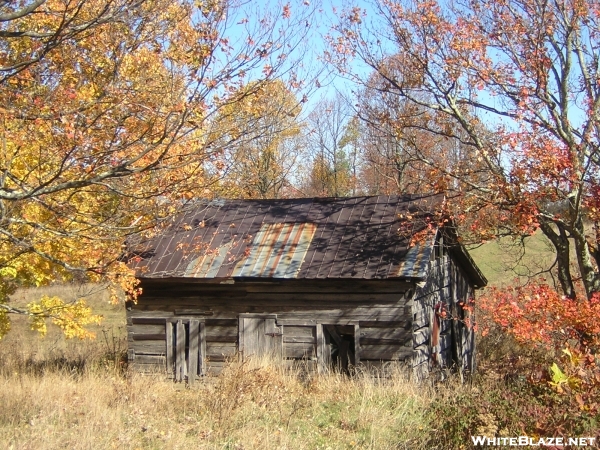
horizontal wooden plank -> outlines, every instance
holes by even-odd
[[[133,324],[128,327],[128,331],[134,334],[154,334],[165,333],[165,322],[163,321],[159,324]]]
[[[188,308],[186,309],[175,309],[174,314],[177,316],[185,315],[186,316],[211,316],[215,313],[213,311],[200,309],[199,307],[198,309],[192,308]]]
[[[283,300],[279,301],[264,302],[260,301],[243,303],[233,303],[226,299],[222,299],[212,307],[214,314],[209,318],[227,318],[225,314],[237,316],[242,315],[258,317],[286,313],[293,313],[294,315],[307,316],[314,314],[337,316],[359,316],[376,318],[381,315],[386,316],[404,315],[408,311],[412,312],[412,308],[400,303],[382,304],[378,303],[348,304],[333,304],[329,302],[318,304],[301,303],[296,305]],[[168,305],[154,304],[138,304],[136,309],[131,311],[132,317],[148,316],[153,317],[152,311],[165,311],[169,314],[161,314],[165,317],[178,317],[173,314],[182,306],[174,302]]]
[[[233,343],[225,343],[207,342],[206,348],[207,350],[207,357],[209,360],[222,361],[226,359],[230,358],[237,354],[237,345]]]
[[[237,343],[238,339],[237,335],[233,336],[225,335],[217,335],[215,336],[207,336],[206,340],[207,344],[208,342],[221,343]]]
[[[366,327],[361,322],[360,333],[361,343],[363,339],[387,339],[392,340],[403,341],[412,338],[412,330],[409,326],[409,329],[394,327]]]
[[[156,374],[165,375],[166,371],[165,367],[155,364],[143,364],[135,362],[129,365],[130,369],[136,372],[144,374]]]
[[[409,320],[377,320],[373,321],[369,320],[360,320],[359,324],[362,330],[363,327],[378,328],[404,328],[413,323]],[[410,314],[406,314],[405,317],[410,318]]]
[[[413,353],[412,347],[408,347],[393,345],[366,345],[361,344],[361,348],[360,357],[361,361],[366,360],[402,360],[411,357]]]
[[[157,311],[151,316],[145,316],[143,313],[139,314],[141,312],[137,310],[131,310],[132,323],[133,325],[138,324],[162,324],[164,325],[167,314],[161,311]]]
[[[238,317],[244,318],[257,319],[276,319],[277,315],[276,314],[268,313],[240,313],[239,312]],[[230,308],[235,306],[228,302],[228,305]],[[256,303],[252,303],[253,306]],[[222,305],[223,301],[221,301]],[[248,308],[247,305],[246,308]]]
[[[238,324],[237,320],[232,322],[232,326],[210,325],[206,325],[206,342],[237,343],[238,338]]]
[[[238,321],[237,316],[236,318],[228,319],[223,319],[207,318],[205,319],[205,323],[207,327],[219,326],[230,327],[237,327],[238,325]]]
[[[347,279],[341,280],[329,279],[327,280],[292,280],[278,284],[269,286],[258,284],[247,284],[244,288],[249,292],[287,292],[291,290],[299,292],[336,293],[353,292],[363,292],[367,293],[375,291],[394,293],[403,293],[410,288],[414,287],[414,283],[404,280],[359,280]]]
[[[316,353],[315,345],[308,343],[285,343],[283,347],[283,352],[284,358],[310,358],[317,354]]]
[[[283,342],[286,343],[308,343],[313,344],[316,342],[316,338],[313,336],[290,336],[284,335],[283,338]]]
[[[200,292],[218,296],[221,292],[227,292],[233,295],[241,295],[247,292],[287,292],[291,290],[299,292],[325,292],[329,293],[348,292],[371,292],[377,290],[381,292],[394,292],[403,293],[414,286],[413,282],[400,279],[388,279],[366,280],[355,279],[299,280],[294,279],[265,281],[261,280],[236,280],[230,284],[223,284],[217,279],[191,279],[174,281],[167,279],[141,279],[141,286],[145,295],[152,293],[162,293],[159,295],[167,295],[174,292],[188,292],[190,297],[199,297]]]
[[[364,345],[389,345],[412,346],[412,336],[405,339],[391,339],[369,338],[360,338],[360,342],[361,346]]]
[[[166,340],[166,335],[163,331],[163,333],[148,334],[136,333],[131,333],[131,336],[134,341],[155,340]]]
[[[142,340],[140,341],[135,341],[132,343],[130,343],[130,347],[135,351],[136,355],[140,352],[142,353],[157,354],[161,355],[166,353],[166,340]]]
[[[408,300],[402,294],[381,292],[375,290],[368,292],[360,292],[350,291],[335,293],[330,293],[314,290],[311,292],[294,292],[280,293],[269,291],[270,292],[250,293],[244,296],[230,295],[225,292],[212,295],[204,295],[197,297],[188,297],[171,293],[163,297],[151,296],[141,296],[138,303],[169,304],[176,302],[180,305],[218,305],[224,300],[232,304],[257,303],[255,302],[268,303],[284,299],[298,304],[303,304],[306,302],[316,303],[333,302],[351,303],[358,302],[372,303],[376,302],[393,303],[400,303],[405,304]]]
[[[166,321],[174,324],[181,321],[181,322],[186,324],[191,322],[189,321],[196,321],[204,323],[206,318],[198,316],[180,315],[176,316],[174,315],[172,316],[167,318]]]
[[[361,318],[351,318],[329,317],[330,322],[327,324],[354,324],[358,323],[363,327],[402,327],[406,326],[407,320],[397,320],[397,317],[382,317],[377,320],[372,320]],[[297,318],[296,316],[287,314],[278,314],[277,322],[278,326],[281,325],[299,327],[303,328],[316,326],[317,321],[322,322],[322,318]],[[156,323],[165,324],[164,317],[165,313],[161,311],[134,311],[132,320],[137,323]],[[237,316],[230,318],[208,318],[204,320],[208,328],[213,325],[229,326],[228,325],[237,327],[238,320]],[[158,318],[138,317],[136,315],[144,316],[149,314],[156,315]],[[410,312],[404,316],[410,318]]]
[[[238,327],[237,322],[232,326],[219,326],[211,325],[207,324],[205,328],[206,330],[206,335],[209,340],[215,337],[222,336],[230,336],[237,337],[238,333]]]
[[[150,364],[157,365],[162,367],[166,367],[166,356],[153,355],[139,354],[136,352],[134,363],[137,364]]]
[[[315,337],[315,326],[286,326],[283,331],[285,336],[300,337],[304,336],[307,337]]]

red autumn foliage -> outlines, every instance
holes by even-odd
[[[540,346],[547,349],[561,349],[567,344],[576,345],[582,349],[597,349],[600,345],[600,293],[594,294],[590,300],[581,300],[566,298],[548,285],[539,284],[502,289],[492,288],[477,301],[485,318],[499,326],[513,336],[518,342],[528,345]],[[487,333],[485,328],[481,334]]]
[[[600,412],[600,370],[598,352],[600,348],[600,294],[596,293],[589,300],[583,295],[584,300],[572,299],[561,295],[548,285],[535,284],[504,289],[491,288],[477,303],[481,311],[480,319],[485,323],[481,334],[486,335],[492,326],[496,326],[513,337],[518,342],[526,347],[542,349],[553,363],[540,372],[538,363],[533,360],[529,362],[529,382],[542,388],[547,404],[557,405],[582,418],[589,417],[597,417]]]

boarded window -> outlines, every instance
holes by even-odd
[[[197,319],[188,319],[182,318],[171,321],[167,321],[166,326],[167,354],[167,369],[172,372],[176,381],[183,381],[187,380],[192,385],[196,378],[205,374],[206,337],[205,322]]]

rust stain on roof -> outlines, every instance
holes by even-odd
[[[238,263],[232,273],[232,277],[244,277],[295,278],[298,274],[316,230],[317,226],[311,223],[279,223],[275,224],[264,224],[257,235],[252,244],[249,256]]]

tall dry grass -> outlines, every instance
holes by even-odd
[[[48,336],[42,339],[28,328],[26,319],[17,318],[8,337],[0,342],[0,447],[12,449],[102,449],[118,448],[163,449],[193,448],[206,449],[409,449],[430,448],[427,442],[430,429],[426,416],[432,396],[430,387],[413,385],[400,369],[385,380],[366,372],[350,377],[335,373],[321,375],[311,374],[301,368],[293,370],[262,361],[241,364],[233,361],[219,377],[209,377],[192,389],[165,379],[162,374],[143,376],[127,371],[122,360],[126,349],[123,308],[110,306],[103,292],[91,286],[57,286],[44,290],[45,294],[87,298],[94,308],[107,318],[96,330],[96,341],[65,341],[58,331],[49,329]],[[13,302],[24,304],[41,294],[35,290],[18,291]]]
[[[388,380],[377,379],[366,373],[350,378],[340,374],[308,375],[301,371],[284,369],[276,365],[231,363],[220,376],[208,378],[192,390],[159,376],[143,376],[126,372],[100,355],[63,354],[60,358],[35,365],[3,348],[0,358],[2,369],[0,377],[0,442],[10,449],[87,449],[120,448],[168,449],[187,448],[216,449],[323,449],[364,448],[375,449],[426,448],[428,428],[425,414],[429,401],[424,389],[411,383],[399,371]]]
[[[453,377],[434,386],[413,384],[401,368],[387,373],[388,379],[361,370],[351,377],[337,373],[318,375],[299,368],[294,370],[262,361],[241,364],[233,361],[218,377],[208,377],[191,389],[164,379],[164,374],[143,376],[127,370],[124,357],[126,351],[125,316],[123,308],[109,305],[101,290],[88,297],[93,307],[107,317],[104,324],[96,328],[96,341],[65,341],[55,329],[42,339],[28,328],[26,320],[16,319],[10,336],[0,341],[0,448],[17,449],[172,449],[187,448],[210,449],[444,449],[471,448],[470,435],[504,436],[537,435],[543,423],[545,436],[562,436],[565,430],[546,419],[568,414],[557,396],[540,395],[539,388],[527,383],[526,361],[532,356],[512,346],[502,335],[481,340],[480,373],[463,386]],[[574,433],[583,437],[596,434],[600,420],[578,416],[569,422]],[[25,302],[40,293],[21,290],[14,302]],[[71,295],[78,296],[90,287],[81,287]]]

